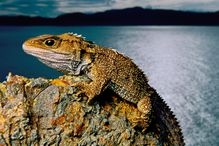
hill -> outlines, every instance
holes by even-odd
[[[58,25],[63,26],[86,25],[219,25],[219,11],[215,12],[202,12],[180,11],[172,10],[150,9],[146,9],[139,7],[133,7],[135,8],[130,8],[118,10],[111,10],[89,14],[79,13],[70,13],[61,15],[55,18],[32,17],[26,16],[0,16],[0,25]]]

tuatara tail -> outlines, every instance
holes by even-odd
[[[158,94],[156,91],[153,91],[152,98],[153,99],[152,103],[154,115],[155,115],[154,120],[156,120],[155,124],[156,123],[158,123],[158,124],[163,136],[163,141],[167,141],[168,144],[179,146],[183,146],[185,145],[183,136],[179,123],[176,118],[175,116],[169,107],[165,102]]]

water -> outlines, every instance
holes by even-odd
[[[26,55],[21,48],[22,42],[29,37],[47,33],[56,34],[73,31],[84,35],[88,39],[105,46],[112,47],[129,56],[143,69],[148,76],[150,83],[160,94],[166,101],[175,113],[182,127],[185,139],[186,145],[219,145],[219,27],[180,27],[167,26],[163,27],[149,26],[136,26],[132,27],[0,27],[0,79],[2,82],[9,71],[17,74],[29,77],[37,77],[42,76],[48,78],[54,78],[62,74],[54,70],[47,67],[31,56]]]

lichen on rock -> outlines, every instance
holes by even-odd
[[[170,125],[162,125],[162,122],[157,121],[157,114],[153,114],[152,119],[139,118],[140,113],[135,105],[125,101],[110,91],[106,91],[97,97],[92,105],[87,105],[87,98],[84,96],[77,97],[75,94],[79,89],[70,85],[75,82],[82,81],[87,81],[87,77],[62,76],[56,79],[33,78],[31,79],[16,75],[9,74],[6,81],[0,84],[0,145],[73,145],[154,145],[184,145],[182,138],[176,138],[172,135],[169,133],[176,133],[176,137],[182,136],[179,126],[178,129],[169,129],[169,127],[177,127],[178,125],[171,126],[176,123],[164,123]],[[151,120],[151,124],[146,131],[142,131],[146,126],[147,120]],[[174,130],[174,132],[170,132],[170,130]]]

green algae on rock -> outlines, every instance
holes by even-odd
[[[154,107],[158,105],[160,106],[153,110],[151,119],[140,118],[140,113],[135,105],[120,98],[109,90],[106,91],[97,98],[91,106],[86,103],[88,99],[84,96],[77,97],[75,94],[80,88],[70,86],[75,82],[82,81],[87,81],[87,77],[62,76],[56,79],[47,79],[41,78],[31,79],[20,76],[9,74],[7,81],[0,83],[0,145],[84,145],[184,145],[181,130],[174,116],[168,119],[168,115],[171,111],[160,98],[156,98],[157,94],[154,90],[153,96],[155,96]],[[146,120],[151,120],[149,128],[145,123],[149,122]],[[146,131],[142,131],[144,127],[148,127]],[[164,117],[161,117],[166,114],[168,114]]]

